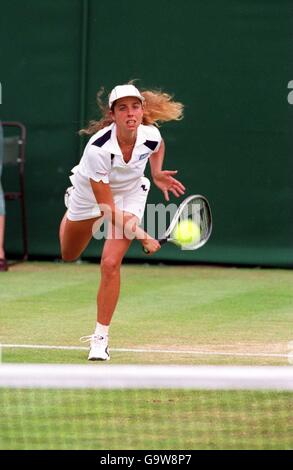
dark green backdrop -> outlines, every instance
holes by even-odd
[[[1,120],[21,120],[28,128],[26,176],[30,255],[59,257],[58,226],[63,213],[63,194],[70,170],[79,160],[82,144],[76,132],[87,119],[96,116],[95,94],[102,84],[109,90],[115,85],[139,77],[141,87],[161,87],[186,104],[185,120],[163,126],[161,130],[167,146],[165,168],[176,168],[189,193],[203,193],[210,200],[214,217],[214,231],[208,244],[197,252],[182,252],[171,246],[165,247],[153,258],[159,260],[185,260],[216,263],[293,266],[293,201],[292,126],[293,106],[288,103],[288,82],[293,79],[292,46],[292,0],[224,0],[220,2],[209,0],[151,0],[147,2],[112,0],[25,0],[11,0],[1,5],[0,28],[0,78],[3,102],[0,106]],[[10,254],[18,252],[17,208],[15,203],[7,203],[8,220],[6,246]],[[91,256],[101,253],[102,242],[93,241],[85,254]],[[129,258],[145,258],[137,242],[128,253]],[[162,195],[153,188],[149,202],[163,202]]]

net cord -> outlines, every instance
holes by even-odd
[[[293,391],[293,367],[289,366],[185,366],[114,365],[97,364],[85,365],[17,364],[1,364],[0,369],[0,388],[51,388],[66,389],[70,388],[121,389],[158,389],[165,388],[182,389],[227,390],[280,390]]]

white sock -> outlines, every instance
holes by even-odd
[[[109,330],[109,325],[103,325],[98,322],[96,324],[96,328],[94,334],[94,335],[101,336],[103,337],[108,336]]]

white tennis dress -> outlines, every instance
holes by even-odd
[[[68,209],[67,216],[69,220],[76,221],[99,217],[101,213],[90,184],[90,179],[97,182],[101,181],[110,185],[115,205],[121,210],[129,212],[142,219],[151,182],[144,175],[145,167],[150,156],[159,149],[162,140],[159,130],[154,126],[139,125],[137,132],[137,138],[130,161],[125,162],[117,140],[115,122],[99,131],[90,138],[79,164],[71,170],[73,174],[70,177],[73,187],[67,189],[65,197],[65,204]]]

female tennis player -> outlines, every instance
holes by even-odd
[[[107,107],[102,102],[101,97],[102,91],[98,93],[98,104],[102,112],[101,121],[91,121],[89,127],[79,132],[91,136],[78,165],[72,169],[71,181],[73,185],[65,193],[65,204],[68,209],[61,223],[60,230],[60,239],[62,259],[66,261],[72,261],[78,258],[87,246],[97,227],[107,220],[109,229],[104,245],[101,260],[101,280],[97,297],[97,324],[93,334],[80,340],[90,341],[89,360],[109,360],[108,340],[109,326],[118,300],[120,288],[120,269],[121,263],[133,239],[136,238],[151,255],[160,249],[160,244],[139,226],[144,213],[150,182],[144,175],[146,164],[150,161],[152,179],[155,185],[162,190],[165,199],[169,201],[169,191],[177,197],[184,194],[185,189],[182,183],[173,177],[178,171],[162,170],[165,147],[156,123],[165,121],[178,120],[182,117],[183,105],[172,100],[171,96],[165,93],[149,91],[140,92],[132,83],[117,86],[111,91]]]

